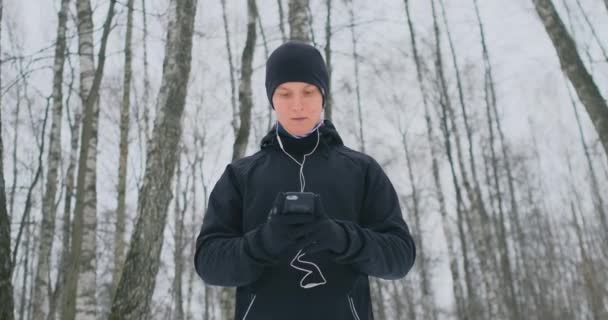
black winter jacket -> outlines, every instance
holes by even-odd
[[[235,319],[257,320],[342,319],[373,320],[368,275],[385,279],[400,279],[408,273],[415,260],[415,245],[401,211],[398,197],[392,184],[378,163],[372,157],[344,146],[333,124],[326,119],[320,129],[320,143],[316,151],[306,158],[304,167],[305,191],[321,194],[323,205],[329,217],[334,219],[347,231],[347,249],[339,255],[326,251],[308,255],[296,260],[297,248],[288,249],[278,263],[271,264],[264,259],[259,241],[253,235],[253,230],[265,222],[277,192],[299,191],[299,166],[279,149],[274,128],[262,139],[261,151],[228,164],[212,191],[200,233],[196,240],[195,267],[198,274],[208,285],[237,286]],[[312,135],[316,144],[317,133]],[[306,290],[307,284],[313,284]]]

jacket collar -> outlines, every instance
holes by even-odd
[[[344,144],[334,125],[330,120],[324,119],[323,124],[319,127],[320,135],[320,141],[319,145],[323,153],[327,158],[328,154],[329,147],[335,145],[340,146]],[[276,122],[262,139],[260,145],[260,149],[273,148],[280,149],[275,133],[276,127]]]

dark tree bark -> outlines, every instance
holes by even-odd
[[[352,48],[352,53],[354,68],[354,75],[357,106],[358,113],[359,133],[359,144],[361,152],[365,153],[365,141],[363,123],[363,110],[361,100],[360,89],[359,66],[359,60],[357,46],[357,38],[355,32],[355,24],[354,1],[350,1],[349,9],[350,23],[351,38]]]
[[[235,67],[233,61],[228,22],[226,6],[226,0],[221,0],[222,10],[222,14],[226,45],[230,79],[230,98],[232,110],[232,122],[231,122],[235,139],[238,134],[239,128],[239,123],[238,108],[236,100],[236,90]]]
[[[233,148],[233,160],[242,158],[246,152],[247,143],[249,139],[251,124],[251,113],[253,106],[252,95],[252,80],[253,68],[252,64],[255,51],[256,37],[256,32],[257,8],[255,0],[247,0],[248,13],[247,36],[241,59],[241,75],[239,85],[239,107],[240,125],[235,140]]]
[[[12,278],[13,264],[11,258],[11,241],[10,230],[11,218],[7,210],[4,174],[4,151],[1,133],[0,135],[0,319],[12,320],[14,317],[14,306],[13,295]],[[0,0],[0,36],[2,28],[3,1]],[[2,132],[2,107],[0,102],[0,133]],[[0,54],[2,51],[1,40],[0,42]],[[0,61],[0,77],[1,75],[1,63]],[[1,86],[1,77],[0,79],[0,88]]]
[[[332,31],[331,20],[332,0],[326,0],[326,15],[325,32],[326,44],[324,49],[325,51],[325,58],[328,75],[330,89],[325,98],[325,109],[324,118],[332,121],[333,100],[331,87],[332,71],[331,49]]]
[[[560,61],[561,67],[568,77],[576,91],[580,100],[584,105],[591,120],[597,132],[605,153],[608,157],[608,106],[605,99],[602,96],[596,84],[584,65],[576,49],[576,45],[566,29],[551,0],[532,0],[535,6],[537,12],[557,52]]]
[[[125,43],[125,60],[124,67],[122,103],[120,117],[120,133],[118,171],[117,200],[114,241],[114,269],[112,275],[112,292],[115,290],[119,277],[122,272],[122,266],[124,262],[125,248],[124,233],[125,235],[126,214],[125,210],[126,204],[126,193],[127,165],[129,145],[128,135],[129,131],[130,93],[132,73],[132,53],[131,44],[133,24],[133,10],[134,0],[128,0],[127,7],[127,21]]]

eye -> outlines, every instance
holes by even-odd
[[[313,91],[305,91],[304,94],[307,95],[311,95],[315,92]]]

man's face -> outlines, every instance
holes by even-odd
[[[319,89],[314,85],[303,82],[285,82],[278,86],[274,92],[272,98],[273,105],[278,120],[285,129],[290,133],[296,135],[304,135],[311,131],[319,121],[321,117],[323,97]]]

